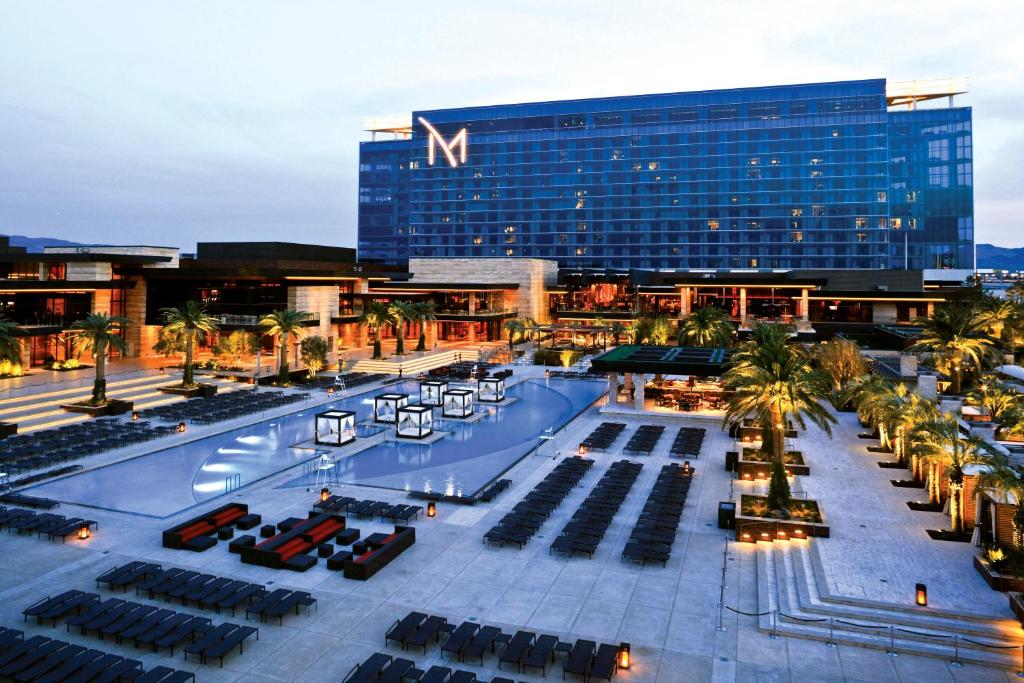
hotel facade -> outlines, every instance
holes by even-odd
[[[895,83],[867,80],[419,111],[407,116],[366,121],[374,139],[360,144],[358,242],[360,261],[404,264],[411,258],[542,258],[564,267],[638,269],[972,269],[974,265],[971,108],[954,106],[954,97],[967,89],[960,80]]]

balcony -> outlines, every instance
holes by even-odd
[[[435,310],[438,319],[447,320],[473,318],[514,317],[518,315],[518,308],[493,308],[478,310],[471,312],[465,309],[440,308]]]
[[[215,315],[221,327],[255,327],[259,326],[259,321],[270,312],[256,315],[225,314]],[[308,325],[315,325],[319,324],[319,315],[315,313],[307,313],[302,316],[302,322]]]

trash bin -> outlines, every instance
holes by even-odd
[[[725,470],[732,472],[736,471],[737,467],[739,453],[735,451],[727,451],[725,455]]]
[[[718,509],[718,528],[723,529],[733,529],[735,526],[735,503],[732,501],[720,501]]]

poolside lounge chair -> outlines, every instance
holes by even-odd
[[[460,660],[468,657],[479,658],[481,667],[483,664],[483,658],[489,648],[493,648],[497,636],[501,634],[500,629],[492,626],[482,626],[472,640],[466,646],[462,651]]]
[[[461,662],[462,652],[472,639],[480,628],[479,624],[471,622],[462,622],[449,636],[442,646],[441,651],[441,657],[446,653],[457,656]]]
[[[546,668],[548,664],[555,662],[555,648],[558,644],[559,640],[556,636],[544,634],[538,637],[523,663],[522,669],[525,673],[526,669],[541,668],[543,676],[546,676]]]
[[[507,644],[499,659],[499,669],[504,664],[515,664],[518,673],[522,671],[522,665],[529,650],[536,638],[536,634],[531,632],[523,631],[518,631]]]
[[[415,666],[415,662],[401,658],[396,658],[382,670],[376,683],[403,683],[407,675]]]
[[[343,682],[344,683],[374,683],[379,677],[380,673],[393,659],[391,656],[384,653],[375,653],[362,663],[355,665]]]
[[[580,639],[576,641],[569,653],[563,668],[563,680],[566,673],[576,674],[586,678],[590,672],[592,661],[596,647],[596,642],[589,640]]]
[[[427,647],[432,640],[436,641],[439,637],[442,628],[447,622],[446,618],[435,616],[429,616],[404,640],[403,647],[408,645],[422,647],[425,655]]]
[[[427,618],[427,615],[419,612],[410,612],[407,616],[395,622],[385,635],[385,646],[391,641],[402,643],[403,649],[405,640],[419,625],[423,620]]]
[[[610,644],[601,644],[598,648],[592,663],[588,677],[592,680],[596,678],[610,681],[618,669],[618,647]]]

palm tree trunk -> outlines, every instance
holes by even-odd
[[[1019,549],[1024,548],[1024,503],[1018,503],[1015,510],[1014,519],[1014,541],[1015,547]]]
[[[775,460],[784,466],[785,456],[785,421],[783,415],[777,410],[773,408],[771,413],[772,425],[771,437],[772,447],[772,455]]]
[[[283,332],[280,336],[280,356],[279,375],[278,384],[288,384],[290,379],[288,356],[288,346],[289,334]]]
[[[405,351],[404,347],[405,321],[400,321],[395,324],[396,344],[396,355],[404,355]]]
[[[962,484],[951,482],[949,487],[950,503],[951,529],[954,534],[962,533],[963,529],[963,513],[962,494],[963,496]]]
[[[929,465],[928,486],[929,496],[929,502],[933,504],[938,504],[941,500],[941,490],[939,481],[939,468],[936,462],[930,462]]]
[[[185,334],[185,352],[182,387],[186,388],[190,388],[194,385],[193,366],[193,354],[194,330],[186,329]]]
[[[105,342],[100,341],[96,343],[94,347],[96,366],[94,384],[92,395],[92,403],[98,405],[106,402],[106,389],[105,366],[106,361],[105,352]]]
[[[382,358],[381,346],[380,337],[380,326],[374,326],[374,335],[373,350],[372,359],[376,360]]]

